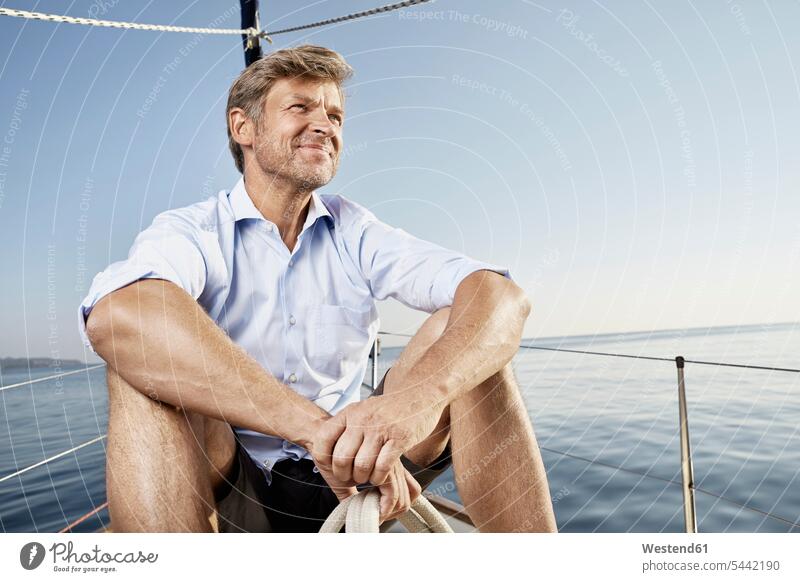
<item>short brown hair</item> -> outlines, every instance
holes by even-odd
[[[334,81],[341,88],[342,83],[352,76],[353,70],[340,54],[330,49],[313,45],[303,45],[292,48],[286,48],[275,51],[256,61],[246,68],[233,83],[229,92],[226,110],[226,123],[230,149],[239,172],[244,173],[244,157],[241,147],[232,137],[228,120],[228,114],[232,108],[242,108],[247,116],[258,124],[260,119],[264,101],[270,89],[277,79],[286,78],[310,77],[317,79]]]

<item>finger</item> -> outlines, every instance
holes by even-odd
[[[350,483],[340,481],[334,477],[331,471],[326,469],[323,469],[318,466],[319,472],[329,487],[340,501],[343,501],[352,495],[356,494],[357,492],[356,488]]]
[[[381,440],[375,436],[367,436],[362,443],[355,457],[353,464],[353,474],[352,479],[358,484],[365,483],[369,481],[374,469],[377,458],[382,446]]]
[[[408,487],[409,493],[410,505],[413,504],[420,495],[422,491],[422,489],[420,485],[416,479],[409,471],[405,470],[405,479]]]
[[[360,429],[349,428],[340,436],[334,448],[332,459],[332,470],[335,477],[340,480],[345,482],[350,483],[352,479],[353,465],[355,457],[363,441],[364,435]]]
[[[314,438],[313,450],[311,451],[313,459],[320,469],[324,468],[330,469],[332,465],[332,455],[337,441],[346,428],[344,417],[334,416],[324,422],[321,426]]]
[[[410,493],[407,482],[405,478],[405,474],[406,472],[399,459],[397,464],[398,468],[398,481],[403,484],[401,489],[402,497],[402,502],[398,508],[397,517],[404,514],[410,507]]]
[[[377,457],[374,468],[369,480],[372,484],[379,485],[384,483],[402,453],[396,446],[394,440],[388,440],[383,445]]]
[[[395,484],[395,480],[390,476],[385,482],[384,484],[379,486],[378,489],[380,493],[380,509],[381,523],[386,520],[387,516],[391,514],[399,499],[399,491]]]
[[[339,500],[341,502],[358,493],[356,487],[335,487],[331,486],[331,490],[332,490]]]
[[[409,501],[409,495],[407,485],[403,473],[403,468],[399,461],[398,461],[392,471],[392,475],[391,479],[397,491],[397,500],[394,507],[388,513],[385,519],[393,519],[400,516],[407,511]]]

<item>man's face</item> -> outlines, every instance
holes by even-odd
[[[334,176],[338,168],[342,137],[343,112],[340,93],[336,84],[331,81],[298,78],[294,79],[279,79],[271,88],[263,105],[262,116],[257,126],[254,142],[254,150],[257,162],[264,172],[291,181],[301,190],[306,191],[315,189],[328,183]]]

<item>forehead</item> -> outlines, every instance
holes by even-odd
[[[309,78],[301,78],[289,79],[283,78],[276,81],[267,94],[266,105],[275,104],[294,97],[304,97],[311,100],[322,99],[327,106],[342,107],[342,97],[339,87],[334,81]]]

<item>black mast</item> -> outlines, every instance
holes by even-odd
[[[258,8],[258,0],[240,0],[241,12],[241,29],[255,28],[260,31]],[[259,38],[242,35],[245,61],[245,65],[248,66],[262,57],[262,52]]]

